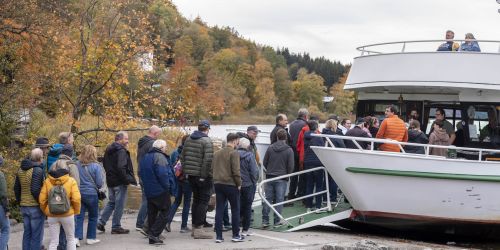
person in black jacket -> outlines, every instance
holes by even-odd
[[[284,114],[278,114],[276,117],[276,125],[272,131],[270,135],[270,140],[272,145],[274,143],[277,141],[277,137],[276,132],[280,129],[284,129],[287,133],[287,144],[290,145],[291,145],[291,137],[289,133],[288,132],[288,127],[287,129],[288,121],[287,116]]]
[[[313,120],[309,120],[308,125],[310,130],[304,133],[304,170],[312,169],[318,167],[324,166],[315,153],[310,146],[325,146],[323,138],[319,137],[313,137],[312,134],[319,134],[317,121]],[[323,191],[324,187],[324,171],[314,171],[306,173],[306,195],[312,194],[314,189],[318,192]],[[322,201],[323,195],[315,195],[315,207],[317,212],[320,212]],[[308,197],[310,198],[306,198],[306,207],[308,208],[308,212],[314,208],[312,203],[313,197]]]
[[[142,157],[150,151],[155,140],[158,139],[162,132],[161,128],[155,125],[149,128],[148,134],[139,139],[138,143],[137,156],[138,172],[140,172],[141,165],[140,164]],[[141,188],[142,195],[141,199],[142,199],[136,222],[136,230],[140,232],[145,235],[147,235],[146,230],[147,232],[147,224],[144,223],[146,219],[147,215],[147,199],[144,193],[143,182],[139,176],[139,181]]]
[[[105,231],[105,224],[113,212],[112,227],[111,234],[128,234],[130,230],[122,228],[120,223],[127,196],[127,186],[130,184],[137,185],[129,152],[127,149],[128,141],[128,134],[123,131],[119,131],[115,136],[115,142],[108,146],[104,155],[104,167],[106,171],[106,180],[109,192],[109,200],[102,212],[98,222],[97,229],[103,232]]]
[[[420,123],[419,121],[414,119],[410,122],[410,126],[408,132],[408,142],[412,143],[427,144],[429,143],[429,140],[427,136],[420,129]],[[425,154],[425,147],[413,146],[408,145],[404,147],[405,151],[405,152],[410,153],[421,154]]]
[[[353,128],[347,131],[346,136],[355,137],[361,137],[370,138],[370,137],[367,132],[362,128],[364,128],[366,123],[365,122],[364,118],[361,117],[357,119],[356,124]],[[346,139],[344,140],[346,148],[358,149],[358,148],[353,142],[351,139]],[[364,141],[357,141],[358,144],[364,149],[368,149],[369,143],[370,142]]]

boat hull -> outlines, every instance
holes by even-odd
[[[500,200],[497,195],[500,188],[500,163],[459,160],[453,160],[435,157],[426,157],[408,154],[321,147],[312,148],[348,199],[354,210],[351,220],[400,230],[404,229],[427,228],[431,226],[447,229],[451,225],[500,225]]]

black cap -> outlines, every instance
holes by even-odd
[[[35,146],[37,148],[45,148],[50,146],[48,138],[44,137],[39,137],[36,139]]]
[[[61,152],[61,154],[71,157],[73,156],[73,146],[70,144],[65,144]]]
[[[247,128],[247,133],[249,131],[253,131],[259,133],[262,131],[258,129],[257,126],[252,126],[254,125],[250,126]]]
[[[207,120],[201,120],[198,125],[198,126],[202,126],[208,128],[210,128],[210,122]]]

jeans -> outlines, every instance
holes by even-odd
[[[316,189],[316,193],[324,190],[324,171],[322,170],[316,170],[318,171],[309,172],[305,174],[306,176],[306,195],[314,194],[313,193],[314,189]],[[306,199],[306,207],[308,208],[312,208],[313,206],[312,201],[313,197],[315,198],[315,206],[318,210],[321,206],[323,195],[317,195],[315,196],[307,198]],[[313,166],[309,167],[306,167],[306,169],[311,169],[316,167],[317,166]]]
[[[6,250],[8,244],[10,232],[10,223],[9,219],[6,214],[4,207],[1,204],[0,206],[0,250]]]
[[[205,179],[204,181],[200,181],[200,177],[194,176],[189,176],[189,182],[191,186],[193,193],[193,201],[191,210],[192,214],[192,225],[195,227],[199,227],[204,225],[206,219],[206,215],[208,207],[208,203],[210,199],[212,188],[213,183],[211,179]]]
[[[330,175],[328,177],[329,190],[330,200],[332,202],[336,202],[337,196],[337,189],[338,187],[336,183]]]
[[[223,215],[223,223],[224,227],[229,227],[231,226],[231,222],[229,218],[229,202],[226,200],[223,205],[224,206]]]
[[[169,214],[170,202],[170,195],[168,191],[158,196],[152,198],[148,198],[148,212],[147,217],[148,215],[149,235],[156,237],[158,237],[166,227],[168,214]]]
[[[243,230],[244,231],[248,231],[250,227],[252,212],[252,205],[254,198],[256,190],[256,185],[246,187],[242,187],[240,193],[240,216],[242,224]]]
[[[87,236],[86,234],[87,239],[96,239],[96,229],[98,217],[99,216],[98,209],[99,211],[98,204],[98,198],[97,194],[93,195],[89,195],[81,194],[81,209],[80,214],[76,216],[76,222],[75,237],[81,240],[83,239],[83,231],[84,225],[83,227],[85,216],[85,212],[88,211],[88,219]]]
[[[21,206],[20,208],[23,219],[24,228],[22,246],[23,250],[37,249],[41,249],[43,237],[44,228],[45,216],[41,210],[38,206]]]
[[[182,217],[181,229],[187,227],[187,223],[190,209],[192,193],[191,187],[188,181],[178,181],[178,191],[174,202],[170,208],[169,213],[167,220],[167,223],[171,223],[179,205],[180,205],[181,201],[183,201]]]
[[[65,233],[68,240],[67,245],[68,250],[76,250],[76,244],[74,235],[75,221],[74,215],[64,217],[48,217],[47,222],[48,220],[50,235],[50,241],[49,250],[55,250],[58,248],[60,229],[61,225],[64,229]]]
[[[221,184],[215,184],[216,200],[216,206],[215,225],[216,235],[217,239],[222,239],[222,234],[224,207],[224,203],[228,200],[231,207],[232,235],[234,237],[238,237],[240,230],[240,194],[238,189],[236,186]]]
[[[126,203],[127,195],[127,185],[122,185],[114,187],[108,187],[109,193],[109,200],[102,212],[98,223],[104,226],[113,212],[112,225],[112,229],[121,228],[121,222],[120,222],[123,212],[124,207]]]
[[[265,184],[264,191],[265,189],[265,198],[269,203],[274,204],[273,201],[277,203],[284,202],[285,194],[287,186],[287,180],[276,180]],[[262,218],[263,224],[269,224],[269,213],[271,208],[264,203],[262,210]],[[283,207],[283,206],[283,205],[274,207],[280,215]],[[274,215],[274,224],[279,223],[280,219],[277,215]]]
[[[142,194],[141,201],[141,205],[137,216],[136,225],[137,228],[143,228],[144,224],[147,214],[147,198],[146,198],[143,186],[141,184],[141,190]]]

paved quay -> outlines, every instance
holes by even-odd
[[[281,233],[255,229],[253,230],[255,234],[246,238],[245,242],[239,243],[234,243],[230,241],[231,237],[231,232],[224,232],[225,243],[217,243],[213,240],[195,240],[191,238],[190,233],[180,233],[180,216],[178,213],[171,224],[172,232],[163,234],[166,236],[165,245],[159,246],[150,246],[146,238],[135,230],[135,222],[137,214],[133,212],[124,214],[122,221],[122,226],[132,231],[127,235],[111,235],[110,230],[110,224],[106,225],[106,233],[98,233],[98,238],[102,241],[95,245],[85,245],[85,241],[81,241],[82,245],[79,249],[104,249],[108,250],[135,249],[180,249],[184,250],[193,249],[323,249],[327,250],[358,249],[413,249],[417,250],[424,249],[462,249],[454,246],[441,245],[375,236],[360,235],[339,231],[311,229],[294,232]],[[12,227],[12,231],[9,243],[9,249],[21,249],[22,237],[22,224],[18,224]],[[48,228],[45,229],[44,245],[48,247]],[[208,215],[208,221],[213,221],[213,212]]]

